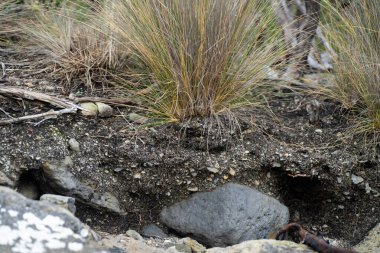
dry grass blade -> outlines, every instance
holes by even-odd
[[[213,1],[209,0],[173,0],[119,0],[121,1],[107,1],[104,19],[139,60],[145,64],[149,73],[149,79],[152,84],[150,94],[145,94],[144,98],[149,105],[151,111],[160,117],[173,121],[179,121],[196,117],[206,117],[225,112],[242,103],[247,92],[252,88],[258,97],[258,90],[266,85],[262,80],[265,76],[264,68],[273,65],[283,54],[282,39],[280,35],[280,28],[276,26],[274,16],[268,1],[260,0],[253,1],[245,0],[232,1],[228,0]]]
[[[35,11],[36,21],[25,25],[25,30],[29,35],[32,42],[43,52],[47,55],[47,60],[46,64],[51,67],[51,71],[54,77],[61,80],[64,83],[65,91],[69,91],[75,88],[78,83],[83,83],[88,87],[92,89],[94,84],[98,82],[107,81],[113,70],[124,68],[127,57],[127,53],[116,44],[112,36],[110,36],[111,31],[104,29],[101,32],[90,25],[97,22],[95,16],[90,13],[81,13],[72,6],[67,6],[63,5],[62,8],[46,10],[43,6]]]
[[[329,25],[327,28],[328,37],[335,48],[338,54],[334,61],[334,72],[336,84],[333,88],[323,89],[322,92],[338,100],[346,108],[354,110],[353,121],[353,125],[351,134],[369,134],[377,139],[380,132],[380,21],[380,10],[377,1],[367,0],[361,1],[352,1],[348,7],[344,8],[337,8],[332,6],[330,2],[324,1],[325,15]]]
[[[3,0],[1,1],[0,2],[0,44],[1,44],[8,40],[10,37],[15,36],[20,32],[20,27],[17,25],[19,20],[20,16],[25,15],[27,15],[26,10],[22,9],[22,6],[18,4],[16,0]]]

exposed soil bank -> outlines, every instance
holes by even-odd
[[[299,222],[311,231],[322,231],[328,237],[341,240],[350,245],[359,242],[373,226],[380,221],[380,172],[379,157],[374,150],[363,147],[360,140],[340,141],[341,135],[346,131],[347,123],[336,105],[328,101],[321,101],[320,120],[310,125],[306,108],[309,98],[292,95],[269,104],[276,118],[262,111],[249,108],[239,110],[235,115],[240,127],[230,127],[220,128],[216,124],[208,131],[206,125],[200,121],[189,124],[174,124],[157,126],[149,129],[125,119],[131,109],[121,109],[116,116],[105,119],[96,118],[92,119],[78,115],[64,115],[56,119],[46,120],[37,125],[25,123],[0,127],[0,170],[16,181],[24,172],[40,168],[41,162],[61,160],[67,155],[71,156],[75,165],[72,171],[80,180],[100,192],[111,192],[117,197],[128,214],[122,217],[79,205],[77,215],[85,222],[96,229],[113,233],[126,231],[129,227],[140,231],[142,226],[157,221],[159,213],[165,205],[170,205],[187,197],[196,191],[206,191],[230,181],[253,187],[278,199],[290,208],[291,221]],[[48,110],[45,105],[23,101],[17,102],[8,98],[0,98],[0,108],[14,116]],[[79,142],[81,151],[77,153],[69,150],[67,141],[73,137]],[[8,117],[0,111],[0,118]]]

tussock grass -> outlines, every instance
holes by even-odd
[[[18,5],[16,0],[1,0],[0,3],[0,45],[5,43],[10,38],[16,36],[20,31],[19,26],[18,28],[17,23],[19,16],[21,16],[20,12],[22,8]],[[25,10],[22,11],[26,12]]]
[[[83,6],[73,4],[71,1],[71,5],[64,5],[57,9],[50,9],[42,7],[35,9],[35,18],[33,22],[25,25],[25,30],[36,47],[46,54],[46,64],[54,77],[62,81],[65,92],[72,90],[80,83],[84,83],[88,88],[92,89],[96,83],[107,83],[112,75],[114,71],[125,68],[128,53],[115,42],[110,30],[106,27],[99,23],[96,29],[94,27],[99,21],[96,19],[95,14],[91,14],[90,8],[87,8],[88,14],[78,9]]]
[[[276,25],[274,15],[269,2],[262,0],[238,0],[234,1],[226,0],[120,0],[106,2],[104,19],[117,34],[125,46],[130,49],[134,56],[145,65],[151,85],[144,92],[143,98],[149,108],[156,116],[169,121],[181,121],[192,118],[214,116],[230,110],[247,102],[246,97],[247,92],[251,90],[251,98],[255,99],[266,90],[264,81],[265,73],[264,69],[273,64],[283,56],[284,49],[281,34],[281,29]]]
[[[380,133],[380,21],[380,9],[377,1],[369,0],[353,1],[347,8],[338,8],[333,6],[330,2],[324,0],[324,17],[328,23],[327,29],[328,37],[338,54],[334,61],[334,66],[335,86],[327,89],[322,89],[322,92],[337,100],[346,108],[354,112],[352,116],[353,124],[351,134],[362,134],[374,136],[376,141]]]

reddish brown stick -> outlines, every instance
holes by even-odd
[[[346,249],[340,248],[330,245],[327,241],[322,238],[310,233],[304,229],[297,223],[290,223],[278,232],[276,236],[276,240],[288,240],[290,236],[294,242],[300,243],[304,243],[314,250],[320,253],[360,253],[350,249]]]

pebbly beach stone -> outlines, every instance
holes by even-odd
[[[212,191],[212,192],[196,193],[189,199],[182,201],[162,210],[160,214],[160,219],[163,224],[183,235],[191,235],[191,237],[204,245],[213,247],[218,246],[227,246],[237,244],[244,241],[250,240],[267,238],[269,234],[274,232],[289,222],[289,213],[288,208],[275,199],[249,187],[233,183],[229,183]]]
[[[95,243],[89,230],[75,217],[68,211],[58,206],[52,205],[38,201],[28,199],[16,192],[6,187],[0,187],[0,253],[70,253],[76,252],[81,253],[101,253],[99,252],[109,253],[109,250],[101,250]]]

